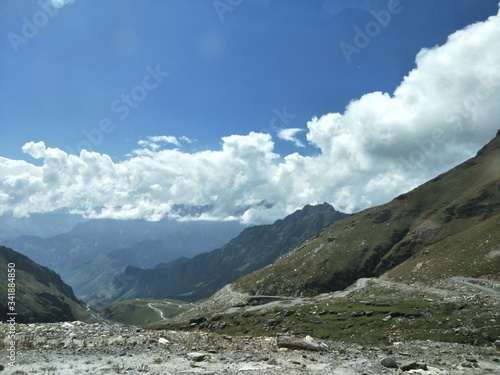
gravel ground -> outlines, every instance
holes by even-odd
[[[1,363],[4,368],[0,373],[11,374],[61,375],[66,374],[149,374],[156,375],[179,374],[350,374],[407,374],[411,373],[434,374],[500,374],[500,350],[494,346],[484,347],[428,342],[395,343],[391,346],[378,348],[344,344],[336,342],[321,342],[312,338],[293,338],[295,343],[307,343],[309,347],[318,347],[318,351],[286,349],[280,343],[281,339],[274,337],[234,337],[198,332],[153,331],[127,326],[67,322],[67,323],[16,325],[16,364],[10,367],[7,350],[8,345],[3,347]],[[393,358],[399,368],[384,367],[381,363],[382,358]],[[402,365],[413,363],[428,369],[402,371]],[[5,334],[8,328],[6,323],[1,323],[2,341],[8,344]]]

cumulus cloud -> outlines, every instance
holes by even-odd
[[[137,143],[141,146],[149,148],[155,151],[162,146],[159,144],[162,143],[172,144],[178,147],[182,146],[175,136],[150,136],[145,140],[141,140]]]
[[[305,147],[304,143],[296,137],[296,134],[302,131],[304,131],[307,129],[293,128],[284,128],[286,129],[282,129],[278,130],[277,134],[278,138],[282,139],[283,140],[292,142],[298,147]]]
[[[276,155],[272,135],[256,133],[223,137],[220,149],[190,153],[182,150],[182,143],[189,143],[190,139],[167,136],[149,137],[138,144],[143,148],[134,152],[124,161],[114,162],[109,156],[83,150],[79,155],[70,155],[59,149],[47,147],[43,142],[28,142],[22,150],[32,157],[44,161],[41,166],[22,161],[0,158],[0,214],[11,212],[17,216],[63,209],[90,217],[161,219],[166,216],[176,218],[187,215],[210,219],[237,219],[250,223],[271,222],[306,204],[329,202],[340,210],[351,212],[385,202],[441,173],[470,157],[497,133],[500,114],[500,51],[497,47],[500,36],[500,19],[498,15],[452,34],[443,46],[423,50],[416,56],[416,68],[409,73],[393,93],[371,92],[351,102],[342,113],[330,113],[307,122],[306,139],[317,151],[313,157],[296,153],[285,155]],[[295,137],[301,129],[283,129],[277,137],[294,142],[301,142]]]

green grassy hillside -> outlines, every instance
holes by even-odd
[[[500,210],[500,131],[494,140],[484,147],[475,157],[406,194],[401,195],[387,204],[366,210],[331,225],[324,229],[317,238],[304,244],[300,249],[279,259],[269,267],[259,270],[241,278],[233,284],[236,290],[252,294],[275,295],[311,295],[344,289],[360,277],[379,276],[389,271],[388,276],[402,280],[430,281],[455,276],[499,276],[500,262],[499,214]]]
[[[81,302],[77,300],[71,288],[61,280],[60,276],[53,271],[35,263],[25,256],[11,249],[0,246],[0,290],[0,313],[3,317],[7,317],[8,301],[15,302],[15,306],[11,304],[17,314],[15,318],[17,323],[46,322],[71,321],[77,320],[91,321],[92,317]],[[15,285],[14,290],[15,298],[8,299],[9,282]],[[8,280],[8,268],[16,270],[10,274],[15,274],[15,279]],[[15,264],[15,267],[9,267],[9,264]]]
[[[101,311],[100,315],[105,319],[125,324],[137,326],[142,326],[163,321],[174,317],[192,308],[192,304],[180,301],[170,300],[146,299],[132,299],[134,300],[121,301],[113,303]]]

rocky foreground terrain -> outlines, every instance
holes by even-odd
[[[405,373],[440,374],[500,374],[500,345],[475,346],[427,341],[393,342],[392,344],[379,347],[320,340],[307,336],[299,337],[283,334],[272,337],[234,336],[196,331],[192,332],[157,330],[148,330],[131,326],[124,326],[101,323],[90,324],[75,322],[16,325],[16,354],[14,366],[9,365],[8,345],[3,344],[1,365],[2,373],[11,374],[61,375],[66,374],[147,374],[156,375],[179,374],[293,374],[401,374]],[[5,334],[9,328],[4,321],[1,325],[2,343],[9,343]]]
[[[344,375],[407,374],[500,374],[500,337],[497,330],[500,313],[499,282],[490,280],[452,278],[430,286],[389,282],[382,279],[359,279],[350,289],[309,298],[265,300],[259,306],[249,302],[257,298],[232,291],[229,287],[219,293],[227,296],[200,304],[178,322],[166,320],[152,329],[130,325],[122,325],[101,320],[97,323],[71,322],[19,324],[0,323],[0,373],[22,375],[125,374],[134,375],[205,374],[340,374]],[[16,333],[15,356],[11,358],[9,333]],[[207,314],[205,303],[220,312],[211,317]],[[418,332],[426,337],[439,337],[444,339],[416,339],[412,333]],[[213,305],[214,301],[222,303],[218,308]],[[269,326],[270,319],[277,324]]]
[[[479,345],[448,343],[426,340],[409,340],[400,333],[400,328],[394,330],[390,340],[380,345],[362,345],[362,339],[348,341],[319,339],[295,331],[281,332],[278,328],[268,336],[249,335],[245,336],[211,332],[193,323],[186,330],[150,329],[104,322],[91,324],[76,321],[72,322],[16,325],[16,354],[14,367],[9,365],[9,341],[7,336],[10,326],[5,322],[1,323],[2,362],[0,367],[3,373],[12,374],[60,375],[65,374],[149,374],[153,375],[188,374],[360,374],[500,374],[500,341],[484,342]],[[432,296],[436,302],[440,297],[447,303],[452,300],[458,303],[481,306],[487,326],[497,324],[498,297],[491,293],[499,287],[496,283],[482,283],[486,291],[454,281],[443,283],[447,288],[432,289]],[[338,305],[345,299],[354,304],[355,299],[387,290],[387,284],[381,281],[370,285],[375,280],[360,280],[354,289],[343,293],[319,296],[309,303],[317,304],[326,299]],[[417,288],[410,286],[401,286],[405,293],[398,293],[398,298],[407,298]],[[419,321],[400,318],[400,323],[409,330]],[[241,319],[248,315],[248,308],[241,307]],[[262,311],[270,309],[269,305],[262,305]],[[418,295],[422,297],[423,288],[418,288]]]

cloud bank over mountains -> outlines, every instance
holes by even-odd
[[[183,145],[192,141],[187,137],[177,138],[167,135],[154,135],[139,142],[139,149],[133,150],[126,160],[116,163],[107,155],[84,151],[77,156],[39,142],[27,142],[22,151],[44,163],[32,163],[0,157],[0,214],[28,215],[34,212],[49,212],[62,209],[91,218],[103,218],[159,220],[164,217],[179,218],[187,212],[186,207],[196,208],[196,218],[213,219],[236,219],[249,223],[271,222],[307,204],[328,202],[341,211],[351,212],[385,202],[418,185],[474,155],[498,131],[500,114],[500,16],[496,15],[452,34],[444,45],[420,51],[416,58],[416,67],[404,79],[393,93],[372,92],[352,101],[342,113],[330,113],[307,122],[306,139],[317,150],[313,156],[298,153],[279,155],[275,153],[272,135],[256,133],[223,137],[220,149],[190,153],[183,150]],[[293,128],[279,133],[277,137],[304,146],[295,136],[301,129]]]

